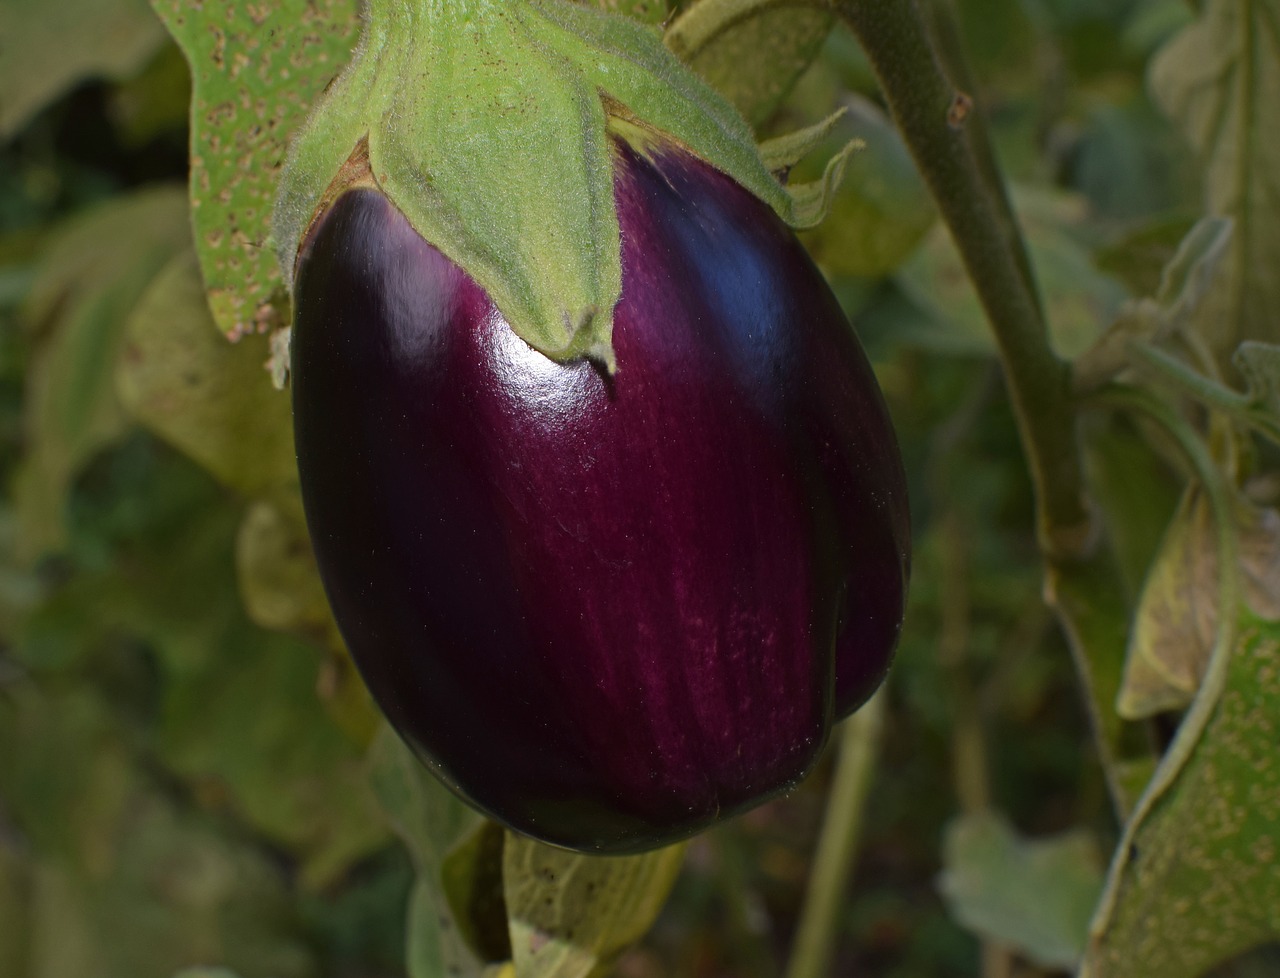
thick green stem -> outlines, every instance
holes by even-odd
[[[882,690],[844,724],[840,737],[838,759],[823,826],[813,861],[813,868],[785,978],[826,978],[836,943],[840,911],[844,905],[845,893],[861,833],[864,812],[882,732],[886,696]]]
[[[1040,540],[1051,560],[1081,555],[1091,539],[1070,389],[1070,367],[1053,352],[1021,235],[1010,207],[948,21],[939,10],[928,15],[923,0],[831,0],[835,10],[853,28],[876,71],[896,121],[943,214],[996,335],[1040,507]]]

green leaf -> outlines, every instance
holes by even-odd
[[[1168,468],[1139,432],[1130,426],[1112,423],[1085,429],[1083,443],[1090,490],[1106,526],[1106,534],[1124,582],[1124,597],[1135,605],[1150,566],[1160,546],[1180,497],[1180,487]]]
[[[504,854],[504,881],[515,967],[520,978],[591,978],[607,974],[618,954],[642,937],[654,922],[674,883],[683,860],[684,844],[636,856],[614,857],[589,856],[557,849],[508,832]]]
[[[861,145],[850,157],[840,189],[834,197],[829,218],[801,236],[816,260],[832,275],[877,278],[897,269],[936,223],[937,211],[930,195],[895,127],[875,105],[863,98],[850,95],[842,105],[847,110],[837,123],[836,140],[857,139]],[[797,168],[797,177],[807,178],[811,170],[804,164]]]
[[[107,879],[80,884],[88,898],[89,918],[99,949],[91,968],[66,978],[92,974],[106,978],[166,978],[193,959],[221,962],[244,978],[308,978],[316,972],[312,953],[302,939],[285,884],[266,856],[254,847],[225,836],[200,817],[182,813],[156,793],[134,797],[129,818],[120,832],[117,862]]]
[[[1054,349],[1067,359],[1083,352],[1115,317],[1126,295],[1123,286],[1094,267],[1088,251],[1073,233],[1087,218],[1080,199],[1060,194],[1025,189],[1015,195],[1032,262],[1038,277]],[[900,269],[895,280],[916,305],[930,316],[908,339],[926,347],[952,353],[985,354],[994,352],[994,341],[983,310],[947,229],[938,223]]]
[[[196,245],[214,319],[220,329],[235,336],[283,324],[283,282],[270,242],[270,220],[279,174],[289,138],[301,124],[316,97],[349,59],[358,25],[357,0],[273,0],[269,3],[244,3],[237,0],[206,0],[198,5],[182,0],[151,0],[156,12],[181,46],[192,72],[190,198]]]
[[[1207,0],[1199,19],[1172,39],[1153,60],[1149,76],[1152,95],[1183,132],[1204,162],[1206,206],[1210,214],[1233,218],[1236,228],[1224,279],[1196,324],[1213,349],[1224,355],[1246,339],[1275,341],[1280,335],[1274,310],[1280,305],[1280,282],[1274,271],[1280,264],[1280,100],[1274,96],[1280,89],[1280,3],[1274,0],[1242,4],[1235,0]]]
[[[247,496],[266,496],[289,504],[298,494],[289,397],[275,390],[265,366],[270,353],[266,337],[250,336],[230,344],[213,328],[194,255],[189,248],[171,257],[132,311],[116,376],[121,401],[132,416],[212,473],[221,482]]]
[[[451,912],[438,885],[420,874],[410,896],[407,918],[406,970],[409,978],[477,978],[483,971],[482,965],[467,946],[453,919]]]
[[[1191,702],[1206,672],[1217,635],[1219,586],[1214,517],[1206,495],[1195,486],[1187,490],[1149,573],[1136,614],[1127,655],[1123,682],[1117,701],[1117,712],[1126,719],[1141,719],[1164,711],[1182,709]],[[1253,613],[1263,618],[1280,619],[1280,513],[1272,509],[1261,509],[1238,497],[1234,502],[1238,565],[1245,601]]]
[[[63,864],[51,860],[36,864],[28,897],[29,930],[25,934],[27,968],[30,973],[43,978],[78,978],[95,972],[109,978],[116,978],[105,973],[104,959],[110,952],[98,935],[92,919],[90,899],[82,882]]]
[[[597,7],[611,13],[621,14],[648,24],[658,25],[664,22],[670,12],[666,0],[576,0],[582,3]]]
[[[0,8],[0,94],[0,140],[7,140],[42,107],[82,79],[95,76],[125,78],[140,70],[164,40],[163,31],[144,0],[7,0]]]
[[[8,688],[0,707],[0,788],[15,825],[30,845],[30,873],[25,897],[27,926],[20,930],[27,969],[4,973],[54,978],[167,978],[194,958],[226,962],[248,978],[305,978],[313,972],[310,954],[299,938],[282,877],[257,845],[238,841],[214,829],[202,816],[177,809],[169,785],[158,791],[140,767],[124,726],[112,714],[111,703],[85,683],[64,691],[24,684]]]
[[[443,889],[455,920],[468,945],[486,962],[504,962],[512,957],[502,877],[505,831],[494,822],[485,822],[461,843],[453,848],[443,860],[441,870]]]
[[[1280,344],[1271,344],[1245,340],[1238,348],[1233,359],[1235,364],[1247,381],[1249,396],[1254,403],[1280,418]]]
[[[1210,217],[1201,219],[1186,234],[1162,273],[1159,286],[1154,295],[1155,301],[1165,312],[1166,320],[1170,326],[1181,326],[1205,300],[1211,292],[1229,248],[1234,232],[1234,223],[1228,219]]]
[[[270,503],[257,501],[248,508],[237,537],[236,558],[241,596],[249,618],[264,628],[312,636],[324,644],[341,646],[304,525],[296,517],[292,518]]]
[[[816,150],[835,130],[839,122],[847,113],[847,109],[841,108],[815,124],[762,142],[759,146],[760,156],[766,167],[774,173],[788,173],[798,164]],[[863,141],[857,140],[855,149],[864,149]]]
[[[1095,260],[1100,270],[1121,280],[1132,294],[1142,296],[1154,296],[1159,286],[1164,270],[1195,223],[1191,217],[1180,214],[1159,217],[1127,231],[1095,252]]]
[[[31,861],[4,840],[0,840],[0,975],[24,975],[30,920]]]
[[[130,79],[115,86],[110,93],[110,113],[122,144],[132,150],[144,150],[151,141],[177,131],[185,130],[188,124],[191,98],[190,70],[180,48],[165,36],[168,42],[142,72]]]
[[[23,426],[29,452],[16,479],[15,500],[19,514],[19,554],[28,558],[65,546],[64,504],[69,483],[90,458],[125,432],[127,420],[118,402],[112,379],[127,320],[164,264],[190,241],[186,205],[181,190],[165,187],[118,198],[72,220],[46,245],[22,313],[36,335],[38,345],[27,372]]]
[[[610,365],[612,315],[621,291],[621,259],[609,125],[648,149],[669,135],[732,177],[793,222],[811,219],[811,192],[801,201],[776,181],[759,158],[751,132],[737,111],[664,48],[656,31],[635,22],[560,0],[522,0],[505,3],[371,2],[359,51],[348,70],[330,87],[292,146],[273,222],[280,265],[290,274],[304,233],[344,167],[384,192],[422,236],[472,276],[488,293],[517,334],[546,355],[564,360],[586,354]],[[430,79],[432,84],[406,83],[406,79]],[[357,165],[366,150],[367,166]]]
[[[370,753],[372,783],[386,821],[410,850],[418,875],[409,906],[407,962],[410,978],[453,978],[479,975],[483,964],[468,942],[468,928],[459,924],[445,892],[445,870],[450,854],[465,847],[484,826],[484,818],[429,773],[388,725],[383,724]],[[455,873],[453,884],[461,882]]]
[[[383,725],[370,752],[371,777],[384,817],[408,848],[420,868],[438,873],[445,857],[453,848],[463,843],[483,822],[483,817],[449,790],[422,765],[389,725]]]
[[[174,453],[163,453],[178,466],[159,469],[132,490],[129,501],[143,507],[143,524],[126,523],[127,541],[97,559],[102,569],[75,575],[19,635],[24,656],[47,650],[41,672],[85,670],[119,645],[144,644],[149,654],[138,712],[146,716],[153,756],[209,806],[232,816],[299,860],[304,883],[326,883],[387,839],[365,776],[364,747],[341,732],[317,692],[323,659],[314,646],[254,627],[241,610],[233,560],[240,510],[200,470]],[[56,742],[41,749],[33,777],[47,777],[59,770],[77,782],[91,783],[78,757],[110,757],[106,749],[66,751],[73,757],[40,774],[56,753]],[[197,476],[200,491],[161,522],[156,512],[189,475]],[[96,823],[104,820],[87,801],[66,802],[65,811]],[[111,688],[121,710],[130,699],[121,688]],[[70,704],[58,712],[63,725],[73,716]],[[107,839],[99,827],[86,830],[90,839]],[[48,832],[58,828],[57,819],[44,819]],[[41,640],[41,626],[54,632]],[[211,329],[205,335],[224,343]]]
[[[1112,323],[1090,348],[1078,357],[1075,366],[1075,383],[1080,390],[1092,390],[1133,364],[1132,343],[1160,340],[1194,329],[1194,323],[1221,281],[1234,230],[1232,221],[1219,218],[1203,218],[1189,229],[1162,269],[1159,281],[1148,297],[1125,302]]]
[[[170,673],[157,749],[167,765],[209,796],[215,807],[227,809],[300,858],[304,884],[318,887],[334,881],[351,865],[386,842],[387,836],[366,778],[362,751],[335,726],[316,693],[320,660],[313,647],[236,622],[202,639],[220,650],[202,669]]]
[[[1078,674],[1084,687],[1085,701],[1114,808],[1121,820],[1128,818],[1157,767],[1150,739],[1142,728],[1119,717],[1113,709],[1120,687],[1128,635],[1129,609],[1124,601],[1125,585],[1111,554],[1101,551],[1087,561],[1049,566],[1045,585],[1048,603],[1056,610],[1065,629]]]
[[[1206,703],[1205,721],[1185,758],[1162,789],[1147,799],[1119,849],[1109,882],[1109,893],[1094,921],[1083,978],[1197,978],[1211,967],[1253,947],[1280,939],[1280,767],[1276,763],[1275,717],[1280,716],[1280,625],[1244,616],[1236,643],[1223,657],[1221,694]]]
[[[36,851],[100,873],[110,866],[114,858],[113,832],[125,816],[127,799],[138,781],[127,748],[101,699],[83,688],[60,694],[25,685],[6,691],[6,700],[0,708],[0,741],[7,746],[0,760],[0,792],[12,817]]]
[[[730,100],[755,127],[767,121],[817,55],[832,28],[834,17],[829,11],[797,5],[781,5],[750,0],[700,0],[687,8],[671,25],[664,36],[666,44],[716,89]]]
[[[1015,949],[1031,961],[1045,968],[1073,968],[1084,951],[1089,921],[1103,886],[1103,860],[1093,837],[1083,829],[1046,839],[1028,840],[1021,838],[1003,816],[991,812],[958,817],[947,826],[944,844],[944,869],[938,884],[953,916],[971,932]]]

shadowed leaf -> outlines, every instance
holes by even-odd
[[[1266,409],[1280,419],[1280,345],[1253,341],[1244,341],[1234,355],[1234,362],[1246,379],[1250,396],[1255,404]]]
[[[1126,296],[1123,286],[1094,267],[1088,251],[1072,234],[1086,218],[1082,200],[1057,193],[1023,190],[1015,197],[1042,294],[1054,347],[1061,356],[1072,357],[1084,351],[1114,318]],[[927,348],[954,353],[982,354],[994,352],[994,341],[983,310],[947,229],[937,223],[897,273],[896,280],[915,305],[928,313],[927,321],[911,327],[914,333],[907,338]]]
[[[5,0],[0,10],[0,140],[13,135],[34,113],[81,79],[97,76],[124,78],[138,71],[163,43],[164,33],[145,0]]]
[[[660,24],[667,18],[669,11],[666,0],[576,0],[579,2],[611,12],[622,14],[647,23]]]
[[[1194,487],[1188,490],[1170,525],[1160,551],[1149,573],[1135,617],[1117,709],[1123,718],[1138,719],[1187,706],[1199,688],[1213,650],[1218,626],[1218,564],[1216,556],[1216,532],[1211,508],[1205,494]],[[1236,500],[1239,561],[1245,601],[1258,617],[1280,620],[1280,513]]]
[[[819,52],[833,26],[832,13],[799,5],[759,6],[745,14],[740,12],[748,5],[732,0],[700,0],[673,22],[666,35],[667,45],[737,107],[753,126],[765,123]]]
[[[128,425],[114,389],[113,374],[127,321],[166,261],[190,241],[184,196],[178,188],[160,188],[117,199],[70,221],[50,242],[41,255],[23,312],[38,344],[27,372],[23,423],[26,443],[31,448],[17,477],[15,493],[19,516],[18,554],[29,558],[62,547],[66,541],[63,510],[69,482],[91,457],[122,434]]]
[[[424,768],[389,726],[384,724],[370,753],[372,782],[386,820],[410,851],[417,871],[417,881],[412,892],[408,914],[407,969],[411,978],[474,978],[482,972],[482,962],[468,944],[466,931],[458,925],[444,890],[444,864],[450,853],[467,844],[474,834],[483,830],[484,818],[458,798]]]
[[[1236,226],[1226,273],[1197,323],[1203,337],[1223,356],[1245,339],[1274,340],[1280,336],[1275,311],[1280,304],[1280,280],[1274,272],[1280,265],[1280,98],[1280,1],[1264,0],[1246,4],[1233,0],[1207,0],[1199,19],[1174,37],[1153,60],[1149,76],[1152,93],[1165,112],[1173,119],[1201,157],[1205,172],[1206,207],[1211,214],[1233,218]]]

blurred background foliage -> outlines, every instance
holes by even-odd
[[[0,312],[0,636],[0,975],[24,978],[168,978],[186,967],[188,978],[385,978],[474,972],[511,954],[499,907],[484,905],[494,858],[492,833],[406,760],[380,723],[337,637],[310,560],[293,467],[288,402],[269,377],[270,338],[252,330],[233,346],[219,336],[193,249],[187,204],[189,83],[184,59],[144,0],[12,0],[0,9]],[[859,46],[825,16],[783,8],[698,51],[692,63],[737,101],[763,135],[776,135],[847,108],[829,147],[862,139],[829,221],[806,236],[877,365],[908,464],[916,538],[912,604],[888,693],[884,735],[855,875],[840,916],[835,974],[903,978],[1065,975],[1079,960],[1109,854],[1120,836],[1067,646],[1042,600],[1031,491],[987,325],[946,230],[890,121]],[[1087,351],[1132,298],[1156,294],[1163,269],[1204,209],[1203,170],[1148,79],[1153,57],[1197,15],[1185,0],[956,0],[959,24],[1044,295],[1055,346],[1066,357]],[[779,974],[795,929],[831,774],[829,759],[796,791],[691,842],[671,898],[649,933],[617,962],[625,978],[767,978]],[[1092,471],[1126,516],[1115,540],[1129,609],[1179,502],[1182,476],[1133,424],[1093,421],[1087,444]],[[1280,974],[1266,948],[1234,966],[1237,975]],[[662,21],[661,4],[631,3],[632,13]],[[769,61],[744,73],[744,51]]]

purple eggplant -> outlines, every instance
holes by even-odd
[[[395,206],[374,188],[348,189],[312,225],[297,262],[291,377],[297,450],[306,514],[325,588],[346,641],[376,701],[422,761],[451,788],[506,826],[555,845],[600,853],[636,852],[674,842],[794,786],[812,766],[834,720],[860,706],[885,676],[900,628],[909,563],[907,499],[899,450],[876,380],[837,301],[794,235],[769,207],[708,164],[669,143],[638,152],[619,141],[615,147],[615,196],[622,236],[623,288],[614,323],[615,374],[587,360],[555,363],[520,340],[476,282],[415,232]]]

